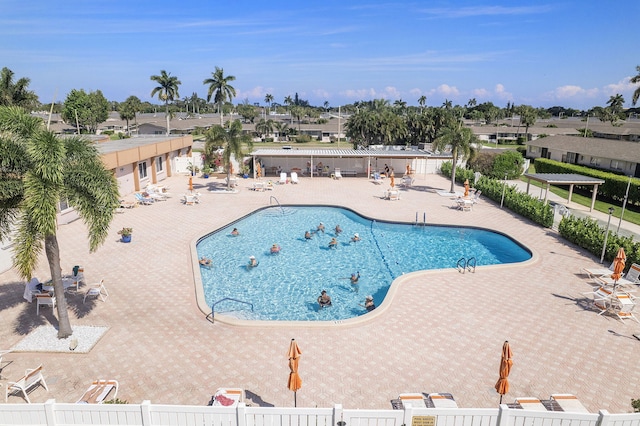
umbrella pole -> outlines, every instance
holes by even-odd
[[[297,392],[294,391],[294,407],[297,407]]]
[[[502,400],[503,396],[501,393],[500,397],[500,401],[499,404],[502,404]]]

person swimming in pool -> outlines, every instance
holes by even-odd
[[[339,224],[337,224],[334,231],[337,237],[340,233],[344,232],[343,231]]]
[[[304,238],[307,240],[311,240],[312,238],[312,233],[307,230],[305,233]]]
[[[369,312],[375,309],[376,307],[372,296],[370,295],[368,295],[365,299],[365,304],[359,306],[362,306]]]
[[[258,265],[258,263],[255,257],[256,256],[251,255],[249,258],[248,267],[257,267]]]
[[[351,239],[352,242],[357,242],[361,240],[358,233],[355,233],[353,237]]]
[[[358,283],[360,276],[359,272],[355,273],[352,273],[350,279],[351,284],[355,285],[356,284]]]
[[[270,250],[271,254],[276,254],[280,252],[281,248],[278,244],[274,243],[271,248]]]
[[[320,223],[317,227],[317,231],[315,232],[322,232],[324,235],[325,231],[325,227],[323,223],[321,221]]]
[[[199,264],[204,267],[209,268],[212,266],[212,260],[209,258],[205,256],[202,256],[199,260]]]
[[[239,234],[239,232],[237,228],[233,228],[232,232],[231,230],[231,235],[234,236],[238,236]]]
[[[338,242],[336,238],[332,238],[332,239],[329,243],[328,247],[331,249],[336,249],[338,246]]]
[[[320,308],[321,308],[332,305],[332,301],[330,296],[329,296],[325,290],[322,290],[321,294],[318,298],[317,300],[319,304]]]

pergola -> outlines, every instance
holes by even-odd
[[[567,203],[571,202],[574,185],[579,185],[584,186],[593,185],[591,206],[589,211],[592,211],[594,207],[596,199],[598,186],[604,183],[606,181],[579,174],[544,173],[536,174],[529,174],[527,173],[523,175],[527,178],[527,194],[529,193],[530,183],[531,180],[537,181],[546,184],[544,202],[547,203],[548,197],[548,193],[550,185],[569,185],[569,193]]]

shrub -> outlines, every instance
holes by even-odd
[[[507,176],[507,179],[516,179],[521,175],[522,167],[524,160],[522,156],[518,151],[508,150],[499,154],[495,157],[492,169],[487,175],[496,179],[503,179],[506,172]]]
[[[310,135],[306,135],[300,135],[296,136],[295,141],[297,143],[307,143],[311,142],[312,138]]]

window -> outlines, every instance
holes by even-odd
[[[600,158],[595,157],[591,157],[590,164],[590,165],[599,166],[600,164]]]
[[[144,162],[140,162],[138,165],[139,173],[139,177],[140,179],[144,179],[147,178],[147,168],[146,161]]]
[[[610,168],[612,169],[619,170],[623,170],[624,168],[624,163],[620,161],[616,160],[611,160],[611,163]]]
[[[533,153],[539,153],[540,151],[540,147],[536,146],[529,146],[530,152]]]
[[[161,156],[156,158],[156,171],[159,172],[163,171],[163,159]]]

